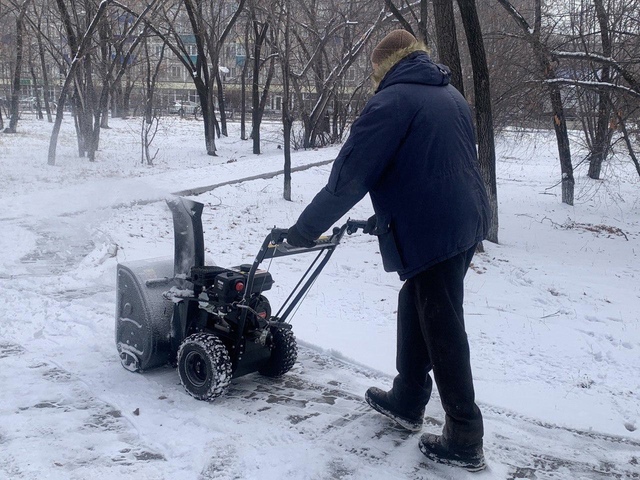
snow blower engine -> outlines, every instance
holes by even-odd
[[[281,376],[291,369],[297,358],[296,339],[287,320],[322,270],[345,233],[351,234],[366,225],[366,221],[348,220],[343,226],[334,228],[332,235],[320,238],[311,248],[293,247],[286,243],[287,230],[275,228],[267,235],[253,263],[227,268],[204,264],[204,244],[201,217],[204,204],[177,197],[167,201],[173,216],[175,245],[173,259],[146,260],[117,265],[116,345],[122,365],[130,371],[143,372],[167,364],[177,366],[181,382],[189,394],[200,400],[213,400],[226,392],[232,378],[256,372],[272,377]],[[275,315],[268,300],[262,293],[270,289],[273,283],[272,274],[259,268],[262,262],[268,259],[317,251],[316,258]]]

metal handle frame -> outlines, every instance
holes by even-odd
[[[366,221],[348,219],[344,225],[334,228],[332,235],[320,237],[312,247],[293,247],[285,242],[288,233],[287,229],[274,228],[266,237],[254,261],[248,274],[243,302],[248,301],[249,293],[252,289],[256,273],[261,263],[267,259],[313,252],[318,252],[318,254],[298,283],[287,298],[275,316],[279,322],[284,322],[305,295],[329,260],[345,233],[352,234],[366,226]],[[239,347],[244,331],[248,310],[243,310],[239,320],[238,329],[239,335],[235,348]],[[284,313],[280,314],[285,307]]]

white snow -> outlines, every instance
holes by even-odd
[[[94,163],[77,157],[71,118],[63,124],[56,167],[46,166],[50,124],[24,116],[15,135],[0,134],[0,340],[0,479],[234,479],[581,478],[640,478],[640,180],[623,152],[605,164],[603,181],[587,179],[585,164],[576,169],[576,201],[573,207],[561,204],[560,170],[552,132],[507,132],[497,140],[500,245],[485,242],[486,253],[476,255],[467,277],[465,310],[478,403],[485,416],[487,471],[476,475],[432,464],[417,450],[418,435],[401,432],[365,405],[362,395],[369,385],[388,388],[395,373],[395,302],[401,283],[395,274],[384,273],[375,239],[361,234],[346,236],[292,320],[300,346],[299,363],[281,379],[268,379],[255,374],[233,380],[229,395],[207,404],[186,395],[173,368],[164,368],[138,375],[121,367],[114,343],[116,263],[173,256],[173,224],[164,200],[172,193],[282,170],[279,125],[273,124],[263,136],[263,155],[253,156],[251,141],[239,141],[239,125],[230,123],[230,137],[218,140],[218,158],[205,155],[201,124],[192,119],[163,118],[155,146],[160,150],[153,167],[140,163],[139,119],[111,120]],[[293,202],[282,200],[282,176],[227,185],[191,198],[205,204],[203,217],[207,258],[222,267],[251,262],[270,227],[289,227],[327,179],[331,164],[293,173]],[[308,267],[308,257],[296,255],[267,262],[276,284],[265,294],[276,308]],[[334,158],[339,147],[294,153],[294,167]],[[428,406],[424,431],[439,432],[444,416],[436,394]],[[373,212],[366,198],[348,216],[365,219]],[[582,158],[576,141],[574,158]]]

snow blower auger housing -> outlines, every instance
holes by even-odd
[[[232,378],[256,372],[273,377],[281,376],[291,369],[297,358],[296,339],[287,320],[322,270],[345,233],[351,234],[367,225],[365,221],[348,220],[343,226],[334,228],[332,235],[320,238],[311,248],[296,248],[286,243],[287,230],[275,228],[267,235],[253,263],[227,268],[204,264],[204,244],[201,217],[204,204],[177,197],[167,201],[173,216],[175,245],[174,259],[148,260],[117,265],[116,346],[123,366],[130,371],[142,372],[164,365],[177,365],[180,380],[188,393],[199,400],[213,400],[226,392]],[[273,315],[270,303],[263,293],[271,288],[273,281],[270,273],[258,267],[267,259],[317,251],[317,256],[277,313]]]

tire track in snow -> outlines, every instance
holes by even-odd
[[[303,348],[297,366],[280,380],[269,379],[256,375],[236,380],[229,391],[235,402],[225,406],[245,410],[249,401],[255,418],[262,425],[255,430],[275,432],[267,438],[258,437],[251,439],[267,451],[278,448],[300,451],[299,444],[306,444],[325,453],[327,478],[366,479],[375,471],[376,478],[467,478],[467,473],[432,464],[423,458],[417,447],[419,436],[396,428],[390,421],[369,409],[362,396],[368,386],[388,384],[390,380],[386,376],[355,366],[326,354]],[[489,405],[481,405],[486,421],[485,451],[489,467],[487,478],[502,478],[571,479],[640,478],[639,458],[640,442],[625,437],[575,429],[547,423]],[[443,416],[438,397],[434,395],[427,409],[424,431],[440,432]],[[260,472],[243,464],[241,455],[225,458],[231,472],[245,471],[248,478],[254,478]],[[222,478],[210,472],[220,472],[220,459],[212,459],[215,468],[205,467],[200,479]],[[373,470],[359,471],[364,461]],[[592,460],[585,461],[585,451]]]
[[[3,419],[0,429],[0,478],[23,479],[38,479],[44,475],[53,479],[83,480],[87,478],[122,478],[159,479],[165,478],[166,460],[162,454],[142,444],[125,415],[117,408],[97,398],[76,375],[43,359],[40,352],[34,353],[17,344],[7,341],[0,343],[0,384],[4,385],[0,393],[0,415]],[[9,476],[3,478],[2,472]]]

